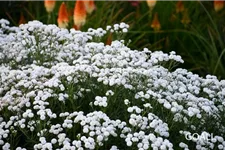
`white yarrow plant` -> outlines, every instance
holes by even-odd
[[[0,19],[0,149],[12,149],[20,150],[33,149],[69,149],[73,150],[94,149],[108,149],[112,150],[125,149],[137,149],[141,150],[154,149],[225,149],[225,108],[225,80],[219,81],[215,76],[207,75],[205,79],[182,68],[172,69],[168,67],[184,61],[174,52],[167,54],[160,51],[153,52],[145,48],[139,51],[130,49],[121,37],[128,32],[129,25],[123,23],[107,26],[105,30],[101,28],[95,29],[90,29],[86,32],[58,28],[56,25],[45,25],[38,21],[34,21],[15,27],[10,27],[8,20]],[[118,38],[109,45],[105,45],[101,40],[109,34],[115,34]],[[208,135],[210,139],[201,139],[196,136],[201,137]]]

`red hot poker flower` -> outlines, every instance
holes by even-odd
[[[178,1],[176,4],[176,12],[178,13],[183,12],[185,8],[184,9],[184,5],[182,1]]]
[[[96,9],[96,8],[95,4],[93,0],[86,0],[88,1],[84,1],[85,6],[86,10],[87,13],[90,14]]]
[[[86,21],[86,11],[84,3],[85,2],[81,0],[77,0],[75,5],[74,12],[74,19],[73,17],[74,21],[74,25],[78,28],[76,29],[80,29],[80,27],[84,25]]]
[[[68,25],[69,21],[69,17],[65,3],[63,2],[60,6],[58,16],[57,23],[58,21],[58,26],[61,28],[66,28]]]
[[[157,1],[155,0],[146,0],[147,4],[151,11],[155,6]]]
[[[55,6],[55,0],[46,0],[44,1],[44,5],[45,7],[47,12],[50,13],[52,12]]]
[[[216,0],[214,0],[214,10],[217,12],[223,9],[224,5],[224,1]]]
[[[155,31],[159,31],[161,27],[160,23],[158,19],[158,13],[155,13],[154,16],[151,26]]]

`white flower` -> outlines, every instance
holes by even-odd
[[[143,111],[139,108],[137,106],[135,110],[137,114],[139,114]]]
[[[188,147],[185,143],[181,142],[180,144],[179,142],[179,147],[184,148],[188,148]]]
[[[221,144],[219,144],[218,147],[218,149],[224,149],[224,146]]]
[[[165,108],[170,109],[171,108],[171,104],[167,102],[165,102],[164,105]]]
[[[87,128],[83,128],[83,132],[86,133],[90,132],[88,131],[90,130],[86,127]]]
[[[110,30],[111,28],[112,27],[108,25],[106,28],[106,30]]]
[[[10,150],[10,144],[9,143],[5,143],[2,147],[3,150]]]
[[[112,90],[108,90],[106,93],[106,96],[110,96],[108,95],[113,96],[114,94],[114,92]]]
[[[128,147],[132,146],[132,142],[131,141],[127,141],[127,143],[126,143]]]
[[[125,28],[121,30],[123,31],[121,32],[127,33],[129,31]]]
[[[131,102],[127,99],[125,99],[124,102],[125,105],[127,105]],[[132,112],[133,110],[132,111],[128,111],[128,112]]]
[[[118,147],[113,145],[110,149],[111,150],[120,150],[117,148]]]
[[[54,144],[58,143],[57,142],[57,141],[54,137],[52,140],[51,138],[51,143]]]

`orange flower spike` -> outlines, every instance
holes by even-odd
[[[79,30],[79,28],[75,25],[73,25],[73,27],[75,30]]]
[[[176,12],[178,13],[183,12],[185,8],[184,9],[184,5],[182,1],[178,1],[176,4]]]
[[[84,25],[86,21],[86,12],[85,8],[84,1],[80,0],[77,0],[75,5],[74,12],[74,19],[73,17],[74,21],[74,25],[78,28],[76,29],[80,29],[80,27]]]
[[[69,17],[65,3],[63,2],[60,6],[58,16],[57,23],[58,21],[58,26],[61,28],[66,28],[68,25],[69,21]]]
[[[170,18],[170,21],[173,22],[177,19],[177,16],[174,14],[172,14]]]
[[[161,27],[160,23],[158,19],[158,13],[155,13],[154,16],[151,26],[151,29],[152,27],[155,31],[159,31]]]
[[[214,1],[214,10],[217,12],[223,9],[224,5],[224,1],[217,0],[219,1],[215,0]]]
[[[55,0],[46,0],[44,1],[44,5],[45,7],[47,12],[50,13],[52,12],[55,6]]]
[[[20,16],[19,25],[21,24],[25,24],[26,22],[26,21],[23,14],[21,12]]]
[[[96,8],[94,1],[95,0],[86,0],[88,1],[84,1],[85,7],[88,14],[91,14]]]
[[[155,0],[146,0],[147,4],[151,11],[155,6],[157,1]]]
[[[111,32],[107,39],[105,44],[107,45],[111,45],[112,41],[112,34]]]
[[[182,21],[181,19],[182,24],[186,25],[190,23],[191,21],[189,17],[187,9],[185,9],[183,14]]]

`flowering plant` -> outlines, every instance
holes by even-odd
[[[129,25],[122,23],[109,26],[105,29],[90,29],[86,32],[58,28],[56,25],[45,25],[38,21],[34,21],[15,27],[8,27],[9,22],[2,19],[0,23],[0,122],[0,148],[5,150],[10,149],[22,150],[29,149],[105,149],[115,150],[120,149],[176,149],[181,148],[186,149],[225,149],[225,129],[224,125],[225,115],[225,80],[220,81],[214,76],[209,75],[203,78],[184,69],[174,69],[175,63],[183,63],[181,57],[172,52],[168,54],[158,51],[152,52],[146,48],[141,51],[130,49],[123,39],[113,40],[109,46],[100,41],[109,34],[116,34],[121,36],[127,32]],[[210,141],[206,140],[185,139],[185,135],[192,133],[215,135]]]

